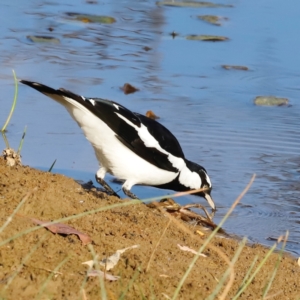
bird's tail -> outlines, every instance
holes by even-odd
[[[65,106],[67,105],[67,102],[71,102],[75,101],[80,103],[84,101],[83,100],[82,97],[62,88],[58,89],[54,89],[48,86],[35,82],[24,80],[20,80],[20,82],[31,87],[56,101]]]

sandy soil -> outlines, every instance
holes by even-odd
[[[63,222],[92,237],[92,246],[84,245],[77,235],[64,235],[55,234],[42,227],[34,231],[11,238],[27,229],[35,228],[31,218],[47,221],[71,216],[110,205],[130,202],[110,197],[104,193],[93,190],[88,191],[73,180],[64,176],[40,171],[26,166],[8,167],[0,156],[0,227],[4,224],[24,197],[28,195],[18,212],[0,234],[0,299],[101,299],[101,290],[98,276],[86,278],[88,266],[81,263],[93,259],[93,249],[100,260],[110,256],[118,250],[138,244],[140,248],[130,249],[123,253],[117,265],[107,273],[121,277],[116,281],[105,281],[105,288],[108,299],[171,299],[181,279],[194,257],[193,253],[181,251],[177,244],[198,250],[209,233],[202,237],[196,232],[203,229],[170,219],[167,214],[141,204],[112,208],[72,219]],[[212,293],[227,268],[227,264],[221,254],[231,260],[239,246],[239,241],[217,237],[204,252],[208,256],[199,258],[180,290],[178,299],[204,299]],[[295,258],[285,255],[282,260],[271,288],[268,294],[273,299],[298,299],[300,295],[300,269]],[[254,271],[269,250],[259,245],[252,245],[244,248],[234,267],[234,280],[226,300],[236,294],[255,256],[259,256]],[[278,254],[273,254],[240,298],[245,299],[261,299],[264,288],[269,281],[278,258]],[[225,290],[223,286],[219,295]]]

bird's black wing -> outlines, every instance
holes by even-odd
[[[173,155],[177,157],[185,159],[184,158],[184,154],[180,145],[177,139],[168,129],[158,122],[141,114],[135,113],[140,119],[143,124],[148,128],[148,130],[153,137],[157,140],[162,148]]]
[[[114,102],[98,98],[94,98],[95,104],[91,110],[113,130],[116,134],[116,136],[121,142],[135,153],[150,163],[162,169],[169,171],[178,172],[178,169],[174,167],[168,158],[168,154],[169,153],[179,158],[184,158],[184,155],[178,141],[172,133],[161,124],[145,116],[132,112],[121,105]],[[155,147],[146,147],[146,141],[142,139],[138,132],[142,125],[142,124],[147,127],[148,131],[159,144],[161,148],[165,150],[167,153],[164,153]]]
[[[161,124],[145,116],[132,112],[121,105],[115,102],[99,98],[86,98],[75,94],[65,89],[55,89],[39,83],[23,80],[19,81],[52,98],[63,105],[64,97],[71,98],[86,108],[108,125],[115,133],[117,138],[126,146],[139,156],[159,168],[169,171],[178,172],[178,169],[174,167],[168,158],[168,153],[169,153],[179,158],[184,158],[183,152],[177,140],[173,134]],[[147,147],[145,143],[148,142],[141,138],[138,131],[142,126],[142,124],[147,127],[148,131],[159,144],[159,146],[167,152],[164,153],[156,147]]]

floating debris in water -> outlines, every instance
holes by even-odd
[[[249,69],[249,68],[245,66],[233,65],[221,65],[221,67],[227,70],[236,69],[234,70],[239,70],[248,71]]]
[[[173,39],[177,36],[178,36],[180,35],[176,32],[174,31],[169,34],[171,35]]]
[[[272,96],[257,96],[254,101],[254,104],[260,106],[284,106],[288,105],[289,102],[287,98],[283,98]]]
[[[28,38],[26,39],[28,39],[33,42],[36,43],[50,43],[59,44],[60,42],[60,40],[56,38],[48,36],[38,36],[30,35],[26,37]]]
[[[220,7],[233,7],[233,5],[223,4],[218,4],[210,2],[196,1],[184,1],[180,2],[174,1],[159,1],[155,3],[159,6],[164,6],[183,7],[192,7],[196,8],[203,7],[215,7],[213,8]]]
[[[127,94],[125,95],[132,93],[137,92],[135,91],[139,91],[139,89],[135,88],[135,87],[128,83],[125,83],[123,87],[119,88],[122,90],[123,90],[124,94]]]
[[[111,24],[116,22],[116,19],[112,17],[108,16],[102,16],[86,14],[82,14],[69,12],[70,13],[66,13],[66,15],[73,18],[78,21],[80,21],[84,23],[96,23],[107,24]]]
[[[229,40],[229,38],[222,36],[206,35],[189,35],[185,37],[187,38],[185,39],[189,40],[193,40],[206,41],[210,41],[214,42],[219,41],[224,41]]]
[[[228,18],[216,16],[214,15],[200,15],[196,17],[198,18],[213,25],[219,26],[223,25],[221,23],[221,21],[226,20],[228,20]]]

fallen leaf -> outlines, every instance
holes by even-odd
[[[90,277],[101,277],[107,280],[112,281],[116,281],[121,277],[119,276],[115,276],[111,274],[104,272],[103,272],[99,270],[91,270],[87,272],[87,276]]]
[[[92,240],[87,234],[83,233],[68,225],[61,223],[59,223],[49,224],[52,221],[42,221],[34,218],[30,218],[32,221],[34,223],[45,227],[50,231],[53,233],[58,234],[64,234],[66,235],[73,234],[77,235],[80,239],[83,245],[86,245],[92,242]],[[48,224],[50,225],[43,226],[46,224]]]
[[[138,245],[133,245],[133,246],[118,250],[112,255],[111,256],[100,261],[99,264],[104,267],[105,267],[106,270],[109,270],[113,268],[118,262],[120,258],[121,254],[130,249],[138,248],[140,246]]]
[[[199,253],[193,249],[192,249],[187,246],[182,246],[179,244],[176,245],[178,246],[180,250],[190,252],[196,255],[203,256],[203,257],[207,257],[205,254],[201,253]]]
[[[101,266],[105,267],[106,270],[109,270],[113,268],[118,262],[120,258],[121,254],[130,249],[138,248],[140,246],[138,245],[134,245],[132,246],[118,250],[112,255],[109,257],[101,260],[99,263]],[[95,262],[95,260],[91,260],[81,263],[89,266],[89,268],[92,268],[94,266]]]
[[[146,113],[146,115],[147,117],[155,120],[155,119],[159,119],[159,115],[158,117],[152,110],[148,110]]]
[[[132,93],[137,92],[135,91],[139,91],[139,89],[135,88],[135,87],[128,83],[125,83],[123,87],[120,89],[123,90],[124,94],[127,94],[125,95]]]
[[[90,260],[82,263],[82,264],[88,265],[90,269],[92,268],[94,264],[94,260]]]

